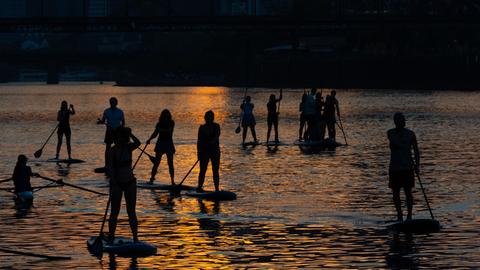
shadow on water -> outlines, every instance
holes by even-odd
[[[418,259],[414,256],[418,251],[415,245],[414,239],[414,235],[409,233],[405,234],[393,233],[392,236],[393,238],[388,241],[389,247],[390,249],[385,258],[387,265],[390,269],[419,269],[419,263]]]
[[[70,166],[71,164],[62,165],[61,163],[56,163],[57,171],[58,176],[63,177],[67,177],[70,173]]]
[[[109,254],[109,259],[108,266],[110,270],[123,269],[125,268],[123,267],[119,267],[116,259],[118,258],[113,254]],[[135,270],[139,269],[138,264],[137,258],[129,258],[130,261],[127,269],[131,270]]]

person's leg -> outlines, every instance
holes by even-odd
[[[248,127],[246,126],[242,126],[242,133],[243,131],[242,136],[242,143],[245,143],[247,133]]]
[[[328,120],[327,123],[328,135],[329,139],[333,139],[334,140],[335,138],[333,128],[334,130],[334,122],[330,120]]]
[[[394,187],[396,188],[392,188],[393,198],[394,203],[396,211],[397,211],[397,217],[398,221],[402,221],[403,219],[403,213],[401,207],[400,192],[400,188]]]
[[[67,133],[65,135],[66,137],[66,141],[68,156],[69,159],[71,159],[71,133]]]
[[[272,124],[273,124],[270,120],[269,118],[267,122],[268,127],[267,132],[267,139],[266,141],[268,144],[269,140],[271,134]]]
[[[278,118],[276,118],[273,123],[274,127],[275,137],[275,142],[277,143],[279,142],[278,129]]]
[[[219,175],[220,157],[220,151],[216,152],[218,153],[215,153],[211,156],[212,166],[213,177],[215,189],[217,191],[219,191],[219,183],[220,179]]]
[[[251,125],[250,127],[251,131],[253,137],[255,142],[259,141],[257,139],[255,128],[255,125]]]
[[[57,139],[56,155],[56,159],[60,158],[59,157],[59,155],[61,148],[63,137],[63,132],[59,132],[57,133],[58,141]]]
[[[302,119],[300,120],[299,135],[299,140],[300,142],[303,138],[303,134],[305,125],[305,121]]]
[[[173,152],[168,152],[170,153],[166,153],[167,159],[169,170],[169,172],[171,180],[171,184],[174,185],[175,185],[174,176],[174,156]]]
[[[200,160],[200,170],[199,174],[198,183],[197,189],[200,190],[203,188],[204,180],[205,180],[205,176],[208,166],[209,159],[207,155],[206,157],[201,157]]]
[[[162,153],[158,152],[155,152],[156,162],[153,163],[153,165],[151,173],[150,184],[154,184],[153,183],[155,179],[156,174],[161,161]]]
[[[132,182],[127,188],[125,192],[125,197],[127,213],[129,218],[129,223],[132,233],[134,241],[137,242],[138,240],[138,223],[136,213],[136,181],[132,181]]]
[[[320,140],[324,140],[325,139],[326,123],[324,120],[321,120],[320,123]]]
[[[109,220],[109,241],[113,241],[114,240],[117,223],[118,215],[120,211],[122,195],[122,192],[120,188],[116,184],[112,183],[111,184],[111,210]]]
[[[410,187],[405,187],[404,190],[406,197],[407,209],[408,213],[407,216],[407,220],[413,219],[412,218],[413,202],[413,198],[412,191]]]

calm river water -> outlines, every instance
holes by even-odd
[[[11,194],[0,190],[0,247],[71,256],[73,260],[56,262],[0,253],[0,268],[27,269],[76,269],[221,268],[323,268],[345,269],[368,268],[380,269],[421,268],[480,268],[480,180],[480,93],[449,91],[383,91],[361,90],[337,91],[350,146],[319,153],[305,153],[293,144],[298,135],[298,103],[304,89],[286,90],[281,106],[280,139],[287,144],[271,150],[263,146],[243,149],[239,145],[241,138],[234,132],[239,119],[239,106],[244,89],[212,88],[122,88],[109,85],[0,85],[0,176],[3,180],[11,175],[18,153],[28,154],[33,170],[42,174],[101,191],[108,191],[105,176],[93,173],[93,169],[102,165],[104,127],[95,125],[96,120],[107,106],[109,96],[119,97],[119,107],[126,112],[126,123],[143,142],[148,138],[162,109],[170,109],[176,122],[174,138],[177,150],[175,161],[177,182],[182,178],[196,159],[196,135],[206,110],[213,109],[222,128],[221,187],[237,193],[237,201],[215,203],[182,196],[173,198],[167,193],[139,189],[137,207],[140,237],[158,246],[158,256],[135,259],[105,256],[100,260],[90,255],[86,248],[86,239],[98,233],[107,198],[66,187],[45,189],[36,194],[34,206],[28,213],[16,213]],[[415,235],[395,234],[385,229],[384,222],[395,217],[387,182],[389,151],[385,131],[393,126],[392,117],[395,111],[405,111],[408,126],[417,133],[422,157],[422,175],[434,213],[443,226],[442,232],[429,235]],[[32,158],[56,124],[56,113],[62,100],[75,104],[77,114],[71,117],[73,156],[88,162],[63,166],[42,162],[55,155],[55,135],[39,160]],[[270,89],[248,90],[256,106],[257,131],[261,140],[266,138],[266,103],[269,95],[279,91]],[[430,217],[418,185],[415,191],[414,217]],[[140,182],[148,179],[152,163],[144,157],[135,172]],[[130,236],[126,213],[122,211],[117,235]],[[156,181],[168,183],[169,179],[166,163],[162,161]],[[197,167],[185,183],[196,185]],[[206,180],[208,190],[213,188],[210,171]],[[32,179],[34,185],[49,184],[42,180]],[[8,187],[12,183],[2,183],[1,187]]]

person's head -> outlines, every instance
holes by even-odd
[[[111,97],[109,101],[111,108],[116,108],[118,104],[118,101],[116,97]]]
[[[64,110],[68,110],[68,105],[67,100],[66,102],[65,100],[61,102],[61,108],[59,109]]]
[[[398,112],[394,114],[394,121],[396,128],[404,128],[406,124],[406,120],[404,115],[403,114],[403,113]]]
[[[246,102],[250,102],[251,101],[251,97],[250,96],[246,96],[245,98]]]
[[[159,122],[164,123],[168,123],[172,120],[172,116],[169,110],[168,109],[164,109],[161,113],[160,117],[159,118]]]
[[[274,94],[271,94],[269,100],[271,101],[275,101],[276,97]]]
[[[17,157],[17,165],[26,165],[28,160],[28,159],[25,155],[21,154]]]
[[[315,98],[316,96],[316,100],[321,100],[322,98],[322,94],[320,93],[316,93]]]
[[[316,88],[312,88],[311,91],[311,95],[315,95],[317,91],[317,89]]]
[[[214,112],[211,110],[210,110],[206,112],[204,116],[205,122],[208,124],[213,123],[214,119]]]
[[[304,92],[302,96],[302,103],[305,102],[306,98],[307,98],[307,94]]]
[[[123,145],[128,143],[130,138],[131,130],[130,128],[124,127],[120,127],[115,130],[114,141],[116,145]]]
[[[336,91],[334,90],[332,90],[330,96],[335,97],[336,95]]]

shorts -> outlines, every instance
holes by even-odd
[[[114,129],[110,129],[108,127],[105,133],[104,143],[105,142],[107,144],[113,144],[114,140],[115,129],[114,131]]]
[[[300,116],[300,122],[305,122],[306,121],[304,113],[301,113]]]
[[[413,188],[415,183],[414,178],[414,171],[412,170],[405,170],[401,171],[389,171],[389,188],[393,189],[408,188]]]
[[[61,136],[62,136],[64,133],[66,137],[71,136],[71,130],[70,126],[59,126],[57,132],[58,135]]]
[[[276,114],[268,114],[267,119],[268,126],[269,125],[271,125],[275,123],[278,123],[278,114],[274,113]]]
[[[174,154],[176,151],[173,142],[169,141],[157,141],[154,151],[158,154]]]

